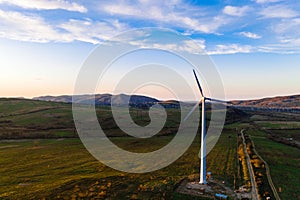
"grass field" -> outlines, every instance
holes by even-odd
[[[300,129],[296,129],[292,130],[270,130],[271,133],[279,137],[292,138],[294,139],[292,140],[296,140],[300,141]]]
[[[119,200],[122,196],[130,198],[135,195],[140,199],[156,198],[162,196],[176,199],[181,194],[175,194],[174,190],[177,184],[183,179],[193,174],[199,174],[199,162],[197,157],[199,149],[199,140],[196,140],[190,148],[181,158],[171,165],[155,172],[143,174],[131,174],[119,172],[105,166],[91,156],[82,145],[79,139],[48,139],[44,140],[5,142],[0,142],[0,175],[0,198],[18,199],[22,197],[26,199],[48,197],[54,198],[80,196],[85,197],[89,195],[93,197],[99,196],[106,197],[108,196]],[[235,165],[236,161],[234,155],[235,148],[234,137],[228,138],[233,133],[227,132],[220,139],[217,145],[210,153],[208,157],[208,169],[213,173],[214,177],[221,178],[226,181],[229,185],[233,185],[233,179],[235,172]],[[135,149],[140,148],[144,151],[152,148],[170,140],[169,136],[153,138],[149,145],[138,145],[132,146],[132,142],[136,143],[135,139],[123,138],[114,138],[116,143],[121,143],[123,147]],[[228,151],[222,151],[225,147]]]
[[[252,137],[255,144],[256,148],[259,153],[266,161],[269,164],[272,178],[274,183],[277,188],[282,199],[298,199],[300,195],[300,180],[299,182],[300,172],[299,170],[300,166],[300,153],[299,149],[275,142],[263,137]]]
[[[257,124],[262,127],[268,129],[300,129],[300,122],[298,121],[256,121]]]
[[[163,169],[154,172],[143,174],[130,174],[117,171],[103,165],[89,154],[77,137],[72,119],[71,104],[27,100],[7,99],[0,99],[0,140],[0,181],[0,199],[41,199],[45,196],[49,199],[107,198],[112,199],[195,199],[197,198],[175,193],[175,189],[182,180],[188,177],[199,177],[199,160],[198,155],[200,147],[199,134],[188,151],[174,163]],[[300,189],[299,174],[299,165],[300,150],[296,148],[270,140],[265,129],[283,137],[299,138],[297,130],[299,115],[283,113],[246,113],[235,110],[230,110],[227,114],[226,125],[218,142],[207,157],[207,170],[212,172],[214,178],[223,181],[232,188],[243,185],[242,174],[238,173],[237,150],[237,133],[242,129],[247,129],[247,134],[251,135],[259,154],[269,163],[274,183],[277,188],[281,188],[282,199],[298,198]],[[107,135],[112,136],[111,140],[120,147],[133,152],[148,152],[162,147],[172,139],[178,128],[179,112],[175,109],[168,109],[168,118],[160,137],[155,137],[145,140],[141,140],[128,137],[119,137],[124,136],[111,117],[111,111],[106,107],[97,107],[97,113],[99,122],[104,128]],[[131,116],[136,123],[142,125],[149,123],[149,118],[147,110],[131,109]],[[9,142],[2,139],[14,139]]]
[[[76,132],[72,114],[72,104],[50,102],[14,99],[0,99],[0,139],[39,138],[78,137]],[[101,106],[96,108],[96,112],[98,117],[98,120],[108,136],[115,137],[126,136],[118,127],[112,117],[112,113],[109,106]],[[177,109],[168,108],[167,111],[167,119],[163,130],[158,135],[168,135],[176,133],[180,122],[180,114]],[[134,122],[142,126],[147,125],[150,121],[148,110],[132,108],[130,111],[131,116]],[[231,123],[242,120],[243,118],[247,117],[243,112],[229,109],[227,113],[226,122]],[[124,113],[128,108],[119,108],[120,113]],[[210,119],[210,110],[207,114],[207,119]]]
[[[0,99],[0,139],[8,139],[31,138],[47,138],[70,137],[77,137],[73,121],[72,116],[71,104],[48,102],[28,100],[10,99]]]
[[[300,166],[300,149],[290,145],[277,142],[270,139],[269,136],[271,134],[276,137],[291,138],[296,141],[299,141],[300,133],[298,127],[300,123],[299,121],[295,121],[295,119],[299,119],[299,115],[286,113],[252,113],[251,120],[249,123],[239,123],[239,122],[225,126],[225,127],[241,129],[246,129],[246,133],[250,135],[258,152],[269,165],[273,182],[279,194],[282,199],[299,199],[300,195],[300,180],[299,182],[300,172],[299,170]]]

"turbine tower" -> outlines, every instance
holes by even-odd
[[[226,103],[228,102],[216,99],[208,98],[204,96],[203,91],[197,76],[195,70],[193,70],[194,75],[200,92],[201,98],[200,100],[192,109],[187,115],[184,119],[184,121],[188,119],[190,115],[194,112],[195,109],[199,107],[199,106],[201,102],[202,108],[201,117],[202,115],[201,123],[202,121],[201,128],[201,140],[200,159],[200,179],[199,183],[201,184],[205,184],[207,183],[206,178],[206,101],[221,103]]]

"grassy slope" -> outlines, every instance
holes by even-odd
[[[117,199],[124,195],[130,197],[135,194],[142,198],[156,198],[162,195],[170,198],[174,195],[174,197],[182,196],[173,192],[174,188],[179,181],[188,176],[199,172],[199,164],[197,156],[199,148],[199,140],[195,141],[190,148],[181,158],[171,165],[163,169],[151,173],[141,174],[129,174],[119,172],[105,166],[93,158],[86,150],[78,139],[51,140],[41,140],[20,142],[0,143],[0,198],[8,197],[14,199],[23,198],[27,199],[32,198],[41,198],[45,196],[55,198],[59,196],[83,195],[90,189],[99,193],[102,191],[95,189],[95,182],[100,181],[97,186],[102,186],[107,185],[110,181],[111,187],[105,189],[106,194]],[[217,178],[220,173],[220,178],[229,177],[227,181],[232,185],[232,177],[234,162],[229,159],[227,153],[221,153],[226,143],[226,148],[229,148],[228,152],[232,152],[231,145],[227,146],[228,135],[232,133],[227,132],[222,135],[219,142],[214,150],[209,154],[208,159],[209,169]],[[169,136],[150,139],[148,145],[131,145],[134,140],[117,138],[113,139],[116,143],[120,143],[124,147],[134,149],[138,148],[142,151],[148,150],[170,140]],[[80,192],[74,192],[74,191],[78,185]]]
[[[0,99],[0,139],[19,138],[34,138],[69,137],[73,137],[77,135],[74,130],[74,126],[72,118],[71,105],[69,104],[49,102],[37,101],[30,100],[10,99]]]
[[[197,174],[199,170],[198,154],[199,146],[198,137],[187,153],[172,165],[156,172],[141,175],[121,173],[106,167],[97,161],[87,152],[78,139],[54,140],[35,140],[17,143],[0,143],[0,197],[24,198],[35,198],[46,196],[55,197],[59,194],[69,196],[76,190],[78,195],[91,189],[103,194],[101,187],[94,183],[100,180],[107,185],[110,181],[113,186],[105,189],[106,195],[118,199],[119,195],[125,194],[130,198],[132,194],[142,198],[152,198],[163,195],[171,196],[178,199],[185,198],[178,194],[174,194],[173,189],[178,182],[191,174]],[[233,186],[233,178],[236,174],[236,147],[235,128],[252,128],[254,131],[248,133],[254,136],[253,139],[261,156],[269,162],[275,185],[283,188],[281,196],[298,195],[299,187],[299,169],[299,149],[297,149],[268,140],[264,131],[257,131],[256,127],[245,122],[227,125],[228,130],[224,131],[218,143],[208,156],[208,170],[221,179]],[[21,136],[25,135],[43,137],[75,137],[73,126],[71,108],[70,104],[35,101],[28,100],[0,99],[0,137],[6,134]],[[156,138],[141,143],[128,139],[112,139],[125,149],[137,152],[145,152],[159,148],[171,140],[172,136]],[[275,113],[255,113],[253,121],[265,121],[257,124],[270,126],[268,122],[273,123],[279,121],[294,121],[292,125],[300,119],[299,115]],[[103,116],[99,121],[105,125],[111,134],[116,135],[121,134],[108,117],[111,112],[105,108],[100,108],[97,112]],[[167,123],[168,128],[172,129],[171,134],[176,130],[178,114],[175,110],[170,110],[170,119]],[[147,121],[147,113],[134,110],[132,116],[136,122],[142,125]],[[80,191],[77,191],[76,185],[80,185]],[[123,184],[129,182],[128,186]],[[96,186],[101,188],[95,190]],[[12,145],[11,147],[1,147]],[[281,180],[284,175],[285,180]]]

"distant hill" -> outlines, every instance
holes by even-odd
[[[127,101],[131,105],[136,106],[147,105],[147,106],[159,103],[160,104],[166,106],[170,106],[177,107],[180,102],[174,100],[164,101],[159,100],[154,98],[140,95],[132,95],[132,96],[124,94],[113,95],[109,94],[95,94],[95,105],[111,105],[112,100],[115,105],[127,105]],[[241,107],[265,108],[280,109],[300,109],[300,95],[294,95],[292,96],[282,96],[266,98],[259,99],[253,100],[237,100],[231,101],[232,104]],[[35,100],[47,101],[58,102],[72,103],[72,95],[63,95],[61,96],[43,96],[32,98]],[[93,103],[94,99],[93,95],[82,95],[78,96],[79,103],[88,104]]]
[[[266,98],[254,100],[250,100],[232,101],[231,103],[238,106],[252,107],[261,108],[265,108],[284,109],[300,109],[300,95],[294,95],[290,96],[282,96]]]
[[[132,95],[120,94],[116,95],[106,94],[95,94],[95,96],[93,95],[81,95],[77,96],[77,103],[87,104],[91,104],[95,102],[96,105],[111,105],[112,101],[114,105],[127,105],[128,103],[133,106],[136,105],[136,106],[141,105],[152,105],[160,102],[160,101],[154,98],[149,97],[140,95]],[[72,103],[72,96],[70,95],[63,95],[61,96],[42,96],[33,98],[34,100],[47,101],[57,102]]]

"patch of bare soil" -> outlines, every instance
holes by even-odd
[[[220,181],[212,178],[210,178],[207,184],[203,185],[196,181],[196,179],[190,179],[190,178],[182,181],[178,188],[176,190],[177,192],[189,195],[196,196],[197,196],[214,199],[216,194],[222,194],[227,196],[228,198],[233,199],[238,199],[237,196],[233,190]]]

